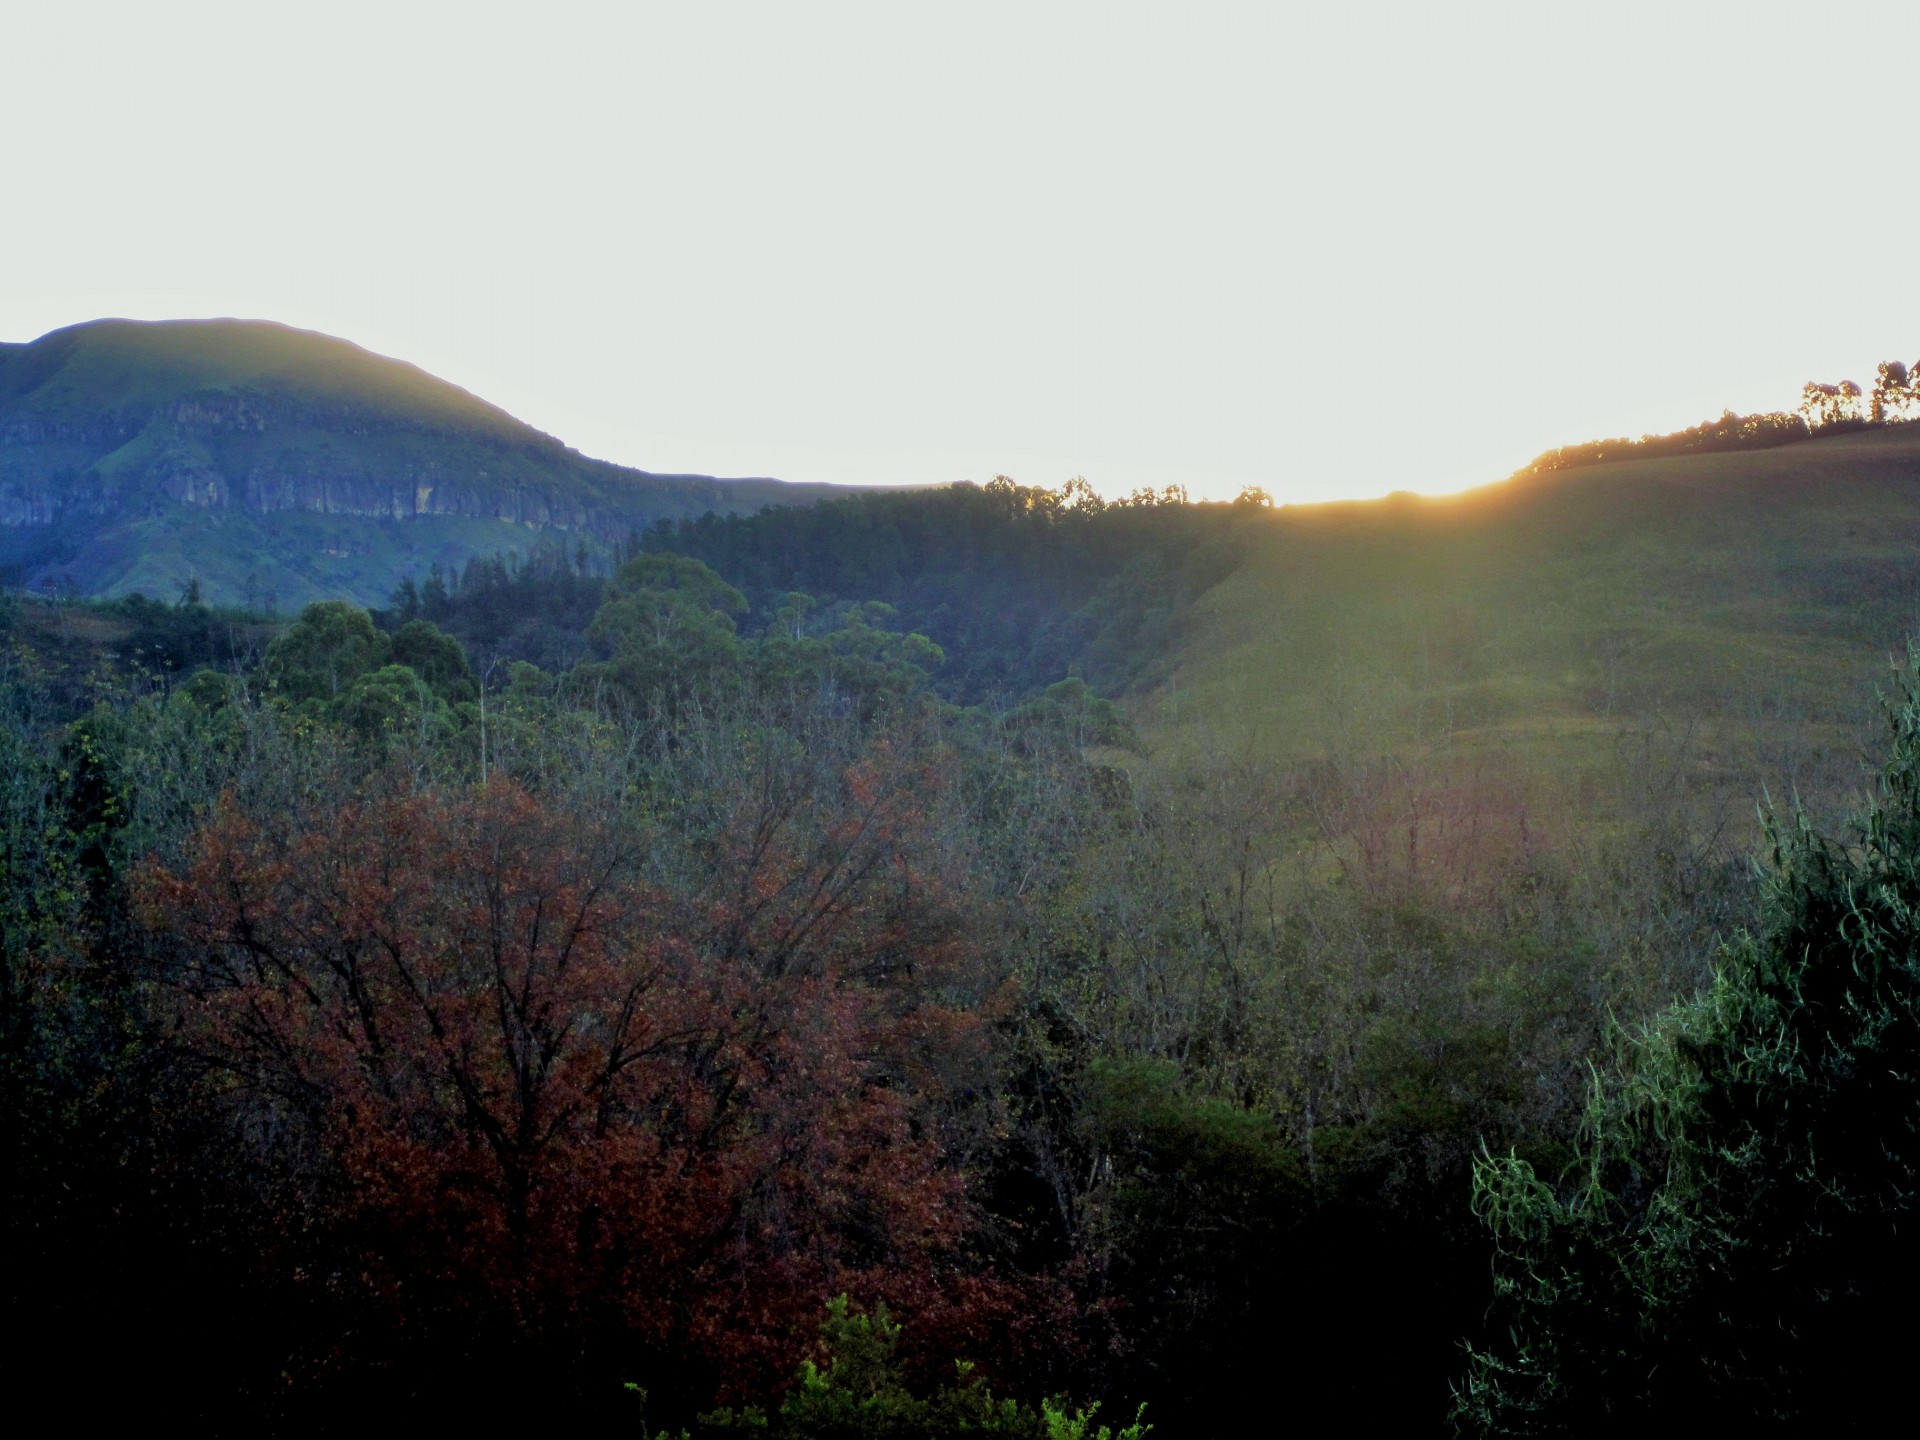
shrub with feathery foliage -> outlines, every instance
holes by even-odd
[[[1901,1393],[1917,1329],[1911,1299],[1920,1269],[1920,833],[1920,647],[1912,648],[1888,708],[1893,740],[1877,794],[1843,837],[1818,833],[1800,808],[1770,821],[1771,858],[1761,927],[1726,947],[1711,986],[1621,1041],[1609,1070],[1596,1078],[1578,1158],[1557,1182],[1517,1158],[1483,1157],[1476,1179],[1476,1207],[1498,1236],[1497,1286],[1508,1344],[1474,1354],[1455,1417],[1479,1434],[1570,1434],[1729,1421],[1790,1428],[1880,1412]]]

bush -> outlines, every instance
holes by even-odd
[[[1059,1398],[1044,1400],[1037,1409],[1012,1399],[996,1399],[964,1360],[956,1363],[956,1379],[918,1396],[906,1384],[897,1355],[901,1329],[882,1304],[869,1314],[854,1313],[844,1295],[829,1303],[821,1331],[828,1364],[803,1361],[794,1386],[773,1417],[755,1408],[717,1411],[701,1418],[701,1436],[752,1434],[775,1440],[934,1440],[961,1435],[1003,1436],[1015,1440],[1142,1440],[1151,1428],[1140,1415],[1117,1432],[1107,1425],[1094,1426],[1099,1405],[1075,1410]]]
[[[1476,1206],[1499,1239],[1498,1288],[1510,1343],[1474,1356],[1456,1415],[1481,1434],[1617,1432],[1627,1425],[1746,1421],[1798,1428],[1836,1416],[1882,1413],[1902,1399],[1916,1327],[1910,1302],[1920,1265],[1913,1225],[1920,1160],[1920,649],[1911,650],[1891,712],[1892,746],[1878,796],[1843,839],[1817,834],[1802,811],[1771,823],[1771,859],[1760,931],[1726,948],[1711,986],[1621,1042],[1611,1072],[1596,1082],[1580,1150],[1565,1175],[1551,1184],[1520,1158],[1483,1157],[1476,1179]]]

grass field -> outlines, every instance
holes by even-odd
[[[1164,762],[1235,753],[1298,766],[1386,766],[1421,775],[1421,785],[1529,793],[1541,813],[1592,814],[1618,802],[1626,771],[1642,786],[1652,775],[1750,818],[1752,796],[1795,788],[1823,804],[1857,793],[1860,758],[1873,743],[1874,690],[1908,635],[1920,630],[1920,425],[1819,440],[1777,450],[1610,464],[1443,499],[1412,498],[1278,510],[1236,574],[1207,595],[1171,684],[1140,702],[1141,727]]]

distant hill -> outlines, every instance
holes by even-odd
[[[347,341],[257,320],[158,321],[103,320],[56,331],[30,343],[0,345],[0,582],[105,596],[138,590],[169,598],[195,576],[210,600],[290,607],[326,595],[379,604],[402,576],[480,553],[524,547],[537,532],[559,532],[601,547],[657,520],[812,501],[839,488],[648,473],[586,458],[496,407],[407,363],[371,354]]]
[[[1543,823],[1544,815],[1606,817],[1628,804],[1710,802],[1744,828],[1763,787],[1839,804],[1857,792],[1863,746],[1875,737],[1873,691],[1920,622],[1920,423],[1810,439],[1781,449],[1628,460],[1513,481],[1447,499],[1411,497],[1274,511],[1247,533],[1238,570],[1199,600],[1171,682],[1141,699],[1140,724],[1163,755],[1259,754],[1297,767],[1377,775],[1383,805],[1428,827]],[[1662,775],[1663,795],[1628,797],[1611,788],[1625,773]]]

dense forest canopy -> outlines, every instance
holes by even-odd
[[[285,620],[174,598],[0,607],[0,1111],[8,1316],[32,1373],[117,1376],[95,1414],[186,1413],[208,1428],[333,1432],[378,1415],[409,1423],[615,1424],[709,1436],[1218,1435],[1329,1408],[1396,1432],[1570,1433],[1697,1416],[1792,1428],[1896,1383],[1911,1269],[1914,832],[1920,825],[1920,657],[1894,676],[1883,787],[1852,832],[1784,810],[1759,869],[1701,813],[1651,735],[1598,821],[1537,826],[1519,803],[1445,811],[1446,772],[1409,757],[1154,756],[1127,699],[1172,667],[1195,610],[1280,521],[1256,492],[1229,506],[994,483],[648,528],[608,566],[579,546],[551,545],[409,580],[379,612],[328,600]]]
[[[1234,568],[1248,532],[1271,508],[1265,493],[1250,490],[1232,504],[1193,504],[1180,491],[1144,492],[1109,505],[1078,479],[1056,490],[1022,486],[1002,477],[982,486],[967,484],[920,492],[874,492],[800,508],[766,508],[751,516],[709,513],[695,521],[662,521],[620,546],[618,559],[674,554],[700,561],[741,592],[735,622],[748,634],[831,630],[849,617],[927,637],[942,652],[931,682],[944,696],[961,701],[1012,700],[1073,674],[1109,695],[1161,678],[1194,601]],[[586,548],[562,543],[470,562],[457,576],[434,569],[396,589],[389,612],[397,621],[424,617],[458,635],[476,654],[563,669],[597,650],[592,625],[607,586]]]

